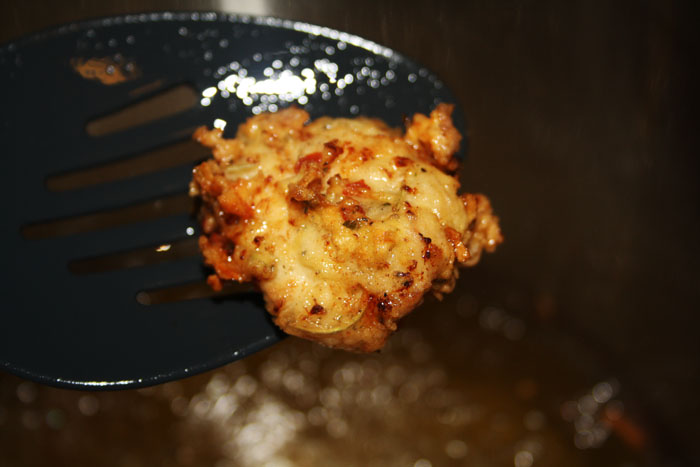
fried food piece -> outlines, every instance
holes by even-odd
[[[201,217],[204,232],[199,241],[206,263],[216,270],[208,282],[215,288],[221,288],[221,280],[255,281],[263,292],[267,309],[284,332],[339,348],[369,353],[382,347],[400,319],[418,305],[429,290],[439,297],[453,290],[460,265],[471,266],[478,261],[482,251],[493,251],[503,238],[487,197],[479,194],[457,194],[459,183],[452,173],[459,165],[454,155],[461,137],[451,122],[451,105],[441,104],[428,116],[416,114],[404,134],[373,118],[344,119],[322,118],[307,124],[310,115],[296,107],[253,117],[239,127],[236,139],[222,139],[221,130],[199,128],[193,137],[213,150],[213,158],[195,168],[190,193],[203,199]]]

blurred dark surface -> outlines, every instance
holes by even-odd
[[[167,388],[92,395],[45,388],[0,374],[0,465],[38,465],[50,454],[62,465],[91,465],[96,445],[118,465],[215,465],[220,446],[234,444],[230,465],[262,465],[262,457],[243,457],[235,452],[266,442],[264,434],[245,432],[277,386],[264,370],[274,364],[304,375],[310,389],[336,385],[343,403],[335,405],[357,416],[316,423],[313,405],[294,392],[293,380],[271,410],[284,414],[279,405],[295,407],[290,419],[276,420],[279,426],[312,427],[295,439],[317,447],[316,455],[346,455],[347,462],[334,458],[335,465],[371,465],[333,447],[355,430],[398,429],[385,420],[425,425],[427,432],[397,434],[387,442],[406,453],[376,452],[377,465],[430,465],[430,431],[447,441],[436,448],[458,466],[472,458],[473,465],[690,465],[700,460],[695,444],[700,414],[699,264],[698,122],[696,101],[699,9],[691,2],[443,2],[183,1],[25,2],[5,0],[0,7],[0,42],[62,23],[125,12],[164,10],[214,10],[269,15],[315,23],[360,35],[398,50],[434,70],[455,93],[467,116],[469,148],[462,175],[465,190],[487,192],[500,216],[507,241],[499,251],[464,273],[455,296],[442,305],[432,300],[406,321],[404,336],[419,332],[434,350],[423,360],[402,347],[401,331],[387,353],[365,357],[322,351],[291,339],[251,359]],[[435,386],[459,394],[450,399],[487,413],[495,407],[507,416],[475,418],[480,429],[457,440],[430,425],[454,426],[439,420],[446,409],[419,398],[403,400],[396,377],[397,406],[380,394],[395,387],[370,379],[367,384],[381,387],[373,411],[362,405],[361,388],[344,400],[342,369],[355,364],[369,375],[373,369],[403,368],[405,378],[434,363],[443,376]],[[593,385],[613,376],[636,421],[610,429],[614,435],[595,453],[572,441],[582,431],[567,424],[566,400],[579,398]],[[210,394],[212,407],[245,374],[267,385],[256,403],[243,382],[235,394],[250,417],[222,433],[223,422],[208,414],[200,394]],[[523,447],[516,427],[498,431],[498,420],[519,419],[535,410],[553,420],[539,431],[541,452],[529,463]],[[494,338],[493,306],[527,327],[524,338]],[[297,446],[296,452],[269,465],[295,465],[294,460],[310,454]],[[539,381],[538,399],[527,397],[528,382]],[[502,443],[509,455],[502,459],[490,456]],[[89,447],[73,439],[88,433],[94,442]],[[280,354],[306,357],[279,363]],[[191,445],[192,439],[205,440],[213,446]],[[297,413],[306,413],[306,423],[294,422]],[[322,370],[303,370],[307,360]],[[444,465],[435,453],[432,465]]]

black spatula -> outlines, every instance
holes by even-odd
[[[265,313],[261,299],[252,289],[228,290],[234,293],[213,298],[202,283],[207,273],[196,250],[197,225],[187,190],[193,164],[208,155],[188,139],[197,125],[224,126],[229,137],[246,117],[294,104],[306,108],[312,116],[376,116],[397,127],[414,112],[428,112],[439,102],[455,102],[454,97],[431,72],[393,51],[360,38],[326,28],[285,20],[206,13],[156,13],[108,18],[65,26],[0,46],[1,139],[4,164],[2,254],[4,302],[0,316],[0,368],[51,385],[88,389],[144,386],[183,377],[244,357],[278,341],[283,337]],[[458,128],[464,128],[459,110],[455,114]]]

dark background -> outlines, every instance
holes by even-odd
[[[388,46],[432,68],[454,92],[468,117],[468,154],[461,178],[467,190],[487,192],[501,218],[506,241],[499,253],[486,259],[480,271],[466,273],[505,285],[494,293],[515,289],[528,305],[521,307],[523,317],[558,329],[594,349],[620,380],[634,387],[653,424],[671,440],[667,442],[697,459],[693,446],[698,434],[700,380],[699,249],[700,242],[697,84],[698,10],[694,2],[488,1],[443,2],[293,1],[238,2],[234,1],[1,1],[0,6],[0,42],[66,22],[120,13],[162,10],[212,10],[271,15],[323,25],[356,34]]]

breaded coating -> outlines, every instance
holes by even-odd
[[[216,270],[208,282],[215,288],[221,288],[221,280],[254,281],[263,292],[267,309],[284,332],[323,343],[328,346],[363,352],[379,350],[397,326],[397,321],[417,306],[428,291],[440,296],[453,290],[460,265],[471,266],[478,261],[482,251],[493,251],[503,238],[487,197],[479,194],[457,194],[460,185],[453,173],[459,164],[455,156],[461,137],[451,122],[451,105],[441,104],[428,116],[416,114],[404,133],[372,118],[320,118],[308,124],[309,114],[295,107],[253,117],[239,127],[235,139],[222,139],[221,130],[197,129],[195,139],[212,149],[214,157],[195,168],[190,194],[202,197],[201,221],[204,231],[199,243],[206,262]]]

